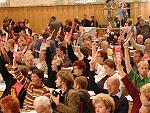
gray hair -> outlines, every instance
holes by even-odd
[[[40,106],[44,108],[46,108],[51,105],[50,100],[48,97],[44,96],[38,96],[40,97],[36,97],[33,103],[35,109],[36,108]]]

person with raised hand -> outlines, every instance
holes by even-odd
[[[130,42],[133,47],[137,50],[141,50],[145,55],[145,53],[148,54],[149,58],[150,56],[150,50],[149,52],[150,48],[150,39],[148,38],[144,41],[144,45],[143,45],[136,43],[135,39],[134,41],[134,37],[135,36],[131,35]],[[133,33],[132,32],[132,34],[133,34]]]
[[[128,45],[130,44],[128,44],[131,37],[128,38],[130,39],[126,41],[123,46],[124,46],[125,54],[125,63],[127,72],[132,81],[136,86],[140,88],[142,86],[145,84],[150,82],[150,78],[148,76],[149,66],[148,62],[142,61],[139,62],[137,66],[139,73],[138,75],[137,73],[133,71],[130,61],[129,51],[128,50]],[[129,35],[132,36],[132,35],[133,34]]]
[[[122,79],[122,81],[128,92],[132,98],[133,100],[133,104],[132,108],[131,113],[143,113],[141,112],[143,108],[143,111],[145,107],[143,106],[148,102],[150,102],[150,83],[148,83],[142,86],[140,89],[135,86],[127,75],[124,71],[121,64],[121,60],[117,60],[116,62],[117,68]],[[139,110],[140,108],[140,112]]]
[[[35,56],[37,59],[39,55],[38,51],[39,52],[41,50],[46,50],[46,46],[49,41],[49,43],[51,49],[51,53],[53,57],[56,53],[56,45],[54,41],[55,40],[50,39],[52,38],[52,35],[48,34],[50,33],[44,32],[42,34],[42,38],[39,38],[36,42],[35,47],[35,51],[37,51],[37,52]]]
[[[18,81],[20,81],[21,84],[25,86],[23,87],[26,88],[27,92],[26,96],[25,97],[24,106],[23,104],[23,109],[28,110],[29,110],[29,111],[34,109],[33,104],[34,99],[39,96],[47,95],[48,96],[50,91],[48,90],[50,89],[43,84],[44,76],[44,72],[35,67],[32,68],[31,79],[32,80],[30,80],[23,75],[18,68],[18,66],[15,60],[15,57],[13,60],[13,64],[12,68],[11,73]]]

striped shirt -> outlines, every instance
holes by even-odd
[[[33,85],[33,84],[29,79],[25,78],[19,70],[20,69],[16,68],[15,71],[14,75],[18,81],[19,80],[23,85],[25,89],[26,88],[27,89],[27,93],[26,94],[24,103],[23,108],[24,109],[28,111],[34,110],[33,103],[33,102],[36,97],[44,95],[50,93],[50,91],[48,87],[46,87],[43,83],[41,86],[37,86]]]

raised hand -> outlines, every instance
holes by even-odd
[[[71,30],[68,34],[68,32],[66,32],[65,37],[66,42],[69,44],[71,43],[71,39],[73,30],[72,28]]]
[[[133,33],[130,29],[127,33],[127,36],[129,39],[133,37]]]
[[[96,63],[94,59],[91,59],[90,63],[89,61],[90,67],[90,71],[94,71],[95,69],[95,67]]]
[[[92,44],[92,47],[96,48],[96,43],[95,40]]]
[[[51,34],[46,40],[46,42],[51,40],[53,33],[54,35],[55,30],[56,29],[54,29]]]
[[[122,68],[121,61],[121,59],[116,59],[116,66],[118,70],[121,68]]]
[[[2,53],[3,55],[5,51],[4,47],[4,44],[2,42],[0,45],[0,50]]]
[[[78,52],[80,52],[80,48],[78,46],[74,46],[74,52],[80,53]]]
[[[62,30],[62,27],[60,27],[58,33],[57,33],[59,36]]]
[[[18,66],[16,62],[16,58],[14,56],[13,62],[13,66],[11,67],[16,68]]]
[[[129,45],[128,39],[123,45],[124,49],[128,49]]]
[[[92,56],[94,59],[94,57],[96,53],[96,43],[95,40],[92,44]]]

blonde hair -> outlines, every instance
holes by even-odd
[[[140,61],[137,66],[139,68],[143,63],[143,65],[147,65],[148,68],[149,66],[148,62],[144,61]]]
[[[114,113],[115,105],[115,103],[113,99],[110,95],[101,93],[97,95],[96,96],[93,100],[92,102],[95,107],[95,103],[96,104],[100,102],[103,102],[106,107],[106,109],[110,109],[110,113]]]
[[[150,83],[148,83],[144,85],[140,88],[140,90],[146,97],[149,102],[150,100]]]
[[[144,45],[146,45],[149,41],[150,43],[150,39],[149,38],[145,40]]]

